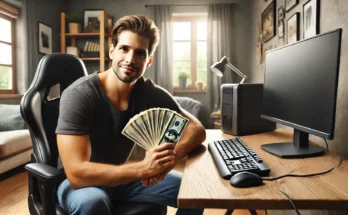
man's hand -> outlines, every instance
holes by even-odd
[[[173,165],[172,165],[168,167],[162,172],[156,175],[151,177],[145,178],[142,179],[141,182],[145,187],[150,187],[156,185],[158,181],[164,180],[165,177],[168,173],[170,171],[174,168],[177,163],[177,161],[175,160]]]
[[[144,159],[142,162],[144,166],[144,170],[143,174],[145,178],[147,178],[158,174],[162,172],[168,168],[169,167],[174,165],[175,163],[175,158],[174,153],[175,155],[174,149],[173,151],[174,145],[171,143],[164,143],[147,151]]]

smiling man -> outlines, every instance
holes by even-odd
[[[149,80],[142,77],[146,69],[152,64],[153,56],[159,41],[159,31],[153,22],[145,16],[125,16],[117,21],[113,28],[112,44],[109,51],[109,55],[112,60],[112,67],[105,71],[95,73],[79,79],[66,89],[61,96],[60,113],[56,131],[59,152],[67,177],[68,178],[59,185],[57,193],[60,205],[71,214],[112,214],[113,210],[111,202],[120,200],[134,202],[146,202],[177,207],[177,196],[183,174],[172,170],[177,162],[202,143],[205,138],[205,130],[199,121],[180,107],[169,93]],[[120,133],[130,118],[142,111],[154,107],[163,107],[176,111],[190,120],[179,142],[175,147],[172,143],[166,143],[147,151],[144,160],[132,163],[125,163],[134,143]],[[196,210],[178,209],[176,214],[202,214],[204,210]]]

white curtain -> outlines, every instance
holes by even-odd
[[[172,74],[172,15],[172,11],[171,6],[165,5],[152,5],[154,21],[160,32],[160,42],[154,55],[153,69],[154,73],[153,78],[155,83],[164,88],[172,94],[173,93]]]
[[[211,108],[210,106],[211,111],[215,111],[219,108],[220,104],[220,87],[222,83],[232,83],[232,75],[231,71],[227,71],[230,68],[227,68],[222,78],[217,77],[215,74],[210,71],[210,66],[214,63],[220,60],[223,56],[227,56],[233,64],[233,58],[234,54],[233,47],[233,35],[232,33],[233,27],[234,4],[211,4],[208,8],[208,27],[207,44],[207,48],[208,56],[207,54],[208,72],[208,95],[210,100]]]

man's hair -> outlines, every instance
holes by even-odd
[[[128,15],[130,16],[125,16],[121,18],[117,21],[113,27],[112,36],[112,43],[115,48],[118,42],[118,37],[122,31],[124,31],[128,30],[145,37],[149,39],[149,48],[148,46],[149,55],[152,56],[155,51],[157,46],[159,42],[159,37],[160,37],[158,28],[156,26],[153,21],[145,16],[139,15]]]

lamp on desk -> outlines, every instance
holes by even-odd
[[[221,60],[215,63],[210,67],[211,71],[217,75],[219,77],[223,77],[224,69],[225,65],[226,65],[233,71],[239,75],[242,79],[240,83],[241,84],[243,83],[246,78],[247,80],[247,76],[244,74],[229,62],[228,58],[225,55]]]

